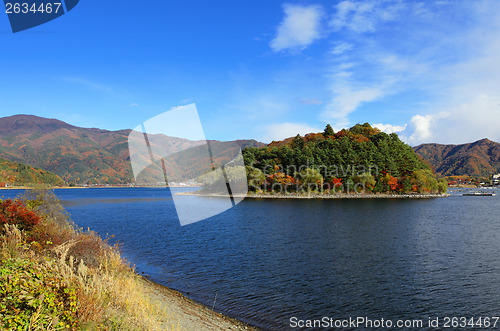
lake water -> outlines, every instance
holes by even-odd
[[[500,315],[500,236],[499,197],[464,197],[455,190],[450,198],[441,199],[391,200],[378,199],[346,200],[246,200],[224,213],[201,222],[180,227],[168,189],[132,188],[114,189],[83,189],[55,190],[78,226],[96,231],[101,235],[112,234],[122,243],[124,256],[135,265],[138,272],[147,274],[155,281],[170,287],[210,307],[215,304],[215,310],[265,329],[275,330],[290,329],[290,318],[306,319],[364,317],[372,319],[399,320],[456,317],[483,317]],[[4,196],[14,196],[18,191],[1,191]],[[185,199],[202,199],[186,195]]]

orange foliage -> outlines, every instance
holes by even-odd
[[[398,189],[398,182],[397,178],[394,177],[389,175],[388,178],[389,176],[387,183],[390,187],[392,191],[394,191]]]
[[[343,137],[348,135],[348,132],[344,129],[342,129],[342,130],[336,133],[335,136],[338,140],[339,139]]]
[[[277,172],[273,174],[266,177],[266,180],[267,184],[271,185],[276,183],[279,184],[284,185],[295,184],[297,183],[295,178],[293,177],[280,172]]]
[[[355,135],[354,138],[357,142],[363,143],[364,142],[368,142],[369,140],[366,136],[362,135]]]
[[[333,178],[332,180],[332,184],[335,188],[335,186],[339,186],[342,185],[342,179],[340,178]]]
[[[310,133],[305,135],[304,140],[307,142],[312,141],[323,140],[325,139],[322,133]]]

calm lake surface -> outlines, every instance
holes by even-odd
[[[500,236],[499,197],[464,197],[456,189],[450,198],[440,199],[391,200],[379,199],[343,200],[246,200],[232,209],[204,221],[180,227],[168,189],[135,188],[113,189],[71,189],[55,191],[78,226],[91,229],[104,236],[112,234],[123,244],[123,255],[135,265],[138,272],[148,274],[152,280],[177,290],[210,307],[215,303],[215,310],[265,329],[275,330],[290,329],[290,318],[319,319],[326,316],[338,319],[363,316],[373,319],[424,319],[449,316],[483,317],[500,315]],[[5,197],[14,196],[20,191],[9,190],[0,192]],[[187,196],[183,199],[204,199]]]

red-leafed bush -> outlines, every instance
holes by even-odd
[[[32,227],[38,224],[42,220],[39,216],[25,206],[24,203],[18,200],[7,199],[0,202],[0,225],[7,224],[15,224],[19,229],[26,230],[31,230]]]

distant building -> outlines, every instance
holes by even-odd
[[[493,175],[492,178],[492,185],[500,185],[500,174],[496,174],[498,175]]]

